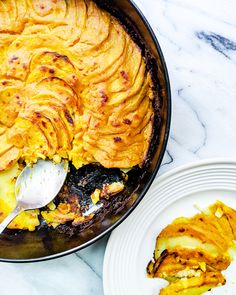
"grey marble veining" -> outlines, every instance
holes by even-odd
[[[179,165],[204,158],[219,157],[236,157],[236,16],[236,0],[200,0],[196,1],[182,0],[137,0],[138,3],[151,23],[163,50],[169,71],[171,83],[173,103],[173,112],[170,139],[159,175]],[[103,259],[107,237],[90,247],[72,255],[52,261],[33,264],[10,264],[0,263],[0,295],[9,295],[14,294],[23,295],[89,295],[94,294],[103,295],[102,280],[102,269]]]

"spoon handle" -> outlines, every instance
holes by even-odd
[[[4,219],[0,225],[0,235],[8,225],[17,215],[23,211],[25,210],[22,207],[18,206],[16,206],[14,210]]]

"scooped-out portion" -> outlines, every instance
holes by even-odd
[[[224,285],[227,282],[221,272],[227,269],[233,259],[232,254],[235,249],[236,231],[236,211],[233,209],[218,201],[203,212],[191,218],[186,218],[182,217],[175,220],[163,230],[157,238],[153,259],[149,263],[147,267],[147,273],[149,278],[161,278],[168,281],[169,285],[160,291],[159,295],[172,295],[176,294],[181,295],[195,295],[202,294],[213,288]]]

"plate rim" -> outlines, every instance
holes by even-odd
[[[213,158],[208,158],[189,162],[174,168],[164,173],[158,177],[157,176],[158,182],[157,187],[160,187],[163,182],[164,182],[176,174],[179,174],[192,169],[196,169],[200,167],[215,165],[234,165],[236,170],[236,157],[215,157]],[[109,265],[109,259],[112,254],[112,246],[113,240],[117,237],[115,237],[117,230],[114,230],[110,236],[106,246],[104,257],[103,266],[103,287],[104,295],[111,295],[113,294],[108,294],[108,291],[106,291],[107,285],[108,287],[109,277],[109,270],[107,266]],[[145,201],[145,198],[147,195],[143,198],[143,201]],[[137,208],[140,206],[138,204]],[[150,190],[152,187],[151,185]],[[163,210],[159,213],[160,214]]]

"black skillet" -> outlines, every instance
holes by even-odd
[[[103,200],[102,207],[98,210],[94,219],[86,222],[77,227],[73,227],[69,225],[60,226],[55,230],[50,229],[42,222],[38,230],[34,232],[15,231],[7,230],[0,236],[0,261],[9,262],[33,262],[51,259],[75,252],[92,244],[105,235],[109,233],[124,220],[135,208],[145,195],[156,175],[159,168],[165,151],[169,133],[171,114],[171,97],[169,80],[164,58],[158,42],[148,22],[140,10],[132,1],[126,0],[112,0],[108,1],[100,0],[96,0],[97,4],[102,8],[107,10],[112,14],[118,18],[135,41],[140,47],[146,60],[154,81],[156,96],[154,102],[155,115],[154,122],[154,131],[148,155],[142,169],[136,167],[128,173],[129,177],[123,192],[113,198],[109,201]],[[88,165],[77,171],[72,168],[67,179],[67,184],[70,188],[73,194],[82,196],[82,201],[86,207],[88,203],[90,191],[95,187],[101,185],[105,182],[119,181],[121,177],[119,170],[115,169],[110,170],[94,165]],[[77,184],[85,181],[87,185],[82,188]]]

